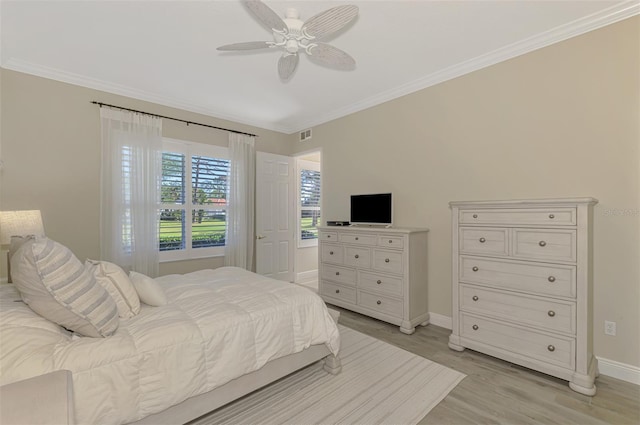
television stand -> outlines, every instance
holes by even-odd
[[[341,307],[400,326],[400,331],[406,334],[412,334],[418,325],[426,326],[429,322],[427,299],[427,239],[428,229],[390,228],[365,224],[346,227],[319,226],[319,293],[326,303]]]
[[[375,224],[357,223],[353,223],[348,226],[350,227],[371,228],[382,228],[391,229],[393,226],[390,224]]]

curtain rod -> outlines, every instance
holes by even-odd
[[[249,136],[258,137],[257,135],[253,134],[225,128],[215,126],[171,117],[146,112],[118,106],[95,101],[91,101],[90,103],[98,105],[100,107],[105,106],[118,109],[157,117],[186,123],[187,125],[191,124],[230,132]]]

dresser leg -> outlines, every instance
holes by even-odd
[[[403,326],[405,326],[404,324],[398,328],[403,333],[409,335],[413,334],[415,331],[415,327],[410,327],[406,328]]]
[[[460,344],[459,338],[457,335],[451,334],[449,338],[449,340],[448,345],[450,349],[457,351],[464,351],[465,347]]]
[[[574,373],[569,383],[570,388],[575,391],[582,394],[589,396],[594,396],[596,393],[595,379],[598,375],[598,362],[596,358],[592,357],[589,365],[589,369],[587,374],[578,373]]]
[[[595,384],[592,384],[591,387],[584,387],[573,382],[569,382],[569,387],[573,390],[579,393],[589,396],[594,396],[596,393],[596,388]]]

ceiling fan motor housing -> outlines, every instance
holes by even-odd
[[[299,15],[298,10],[289,7],[286,12],[284,21],[289,30],[281,31],[274,29],[273,34],[276,46],[282,46],[290,54],[297,54],[300,49],[307,51],[311,47],[309,42],[315,38],[305,33],[302,29],[304,22],[298,19]]]

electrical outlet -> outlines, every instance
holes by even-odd
[[[604,326],[604,333],[607,335],[615,336],[616,334],[616,322],[610,321],[606,321],[605,319]]]

